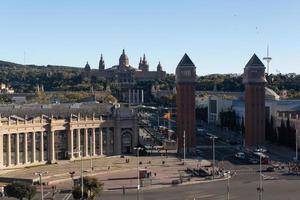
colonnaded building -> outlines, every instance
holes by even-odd
[[[0,107],[1,118],[0,123],[0,168],[9,168],[22,167],[50,163],[54,163],[60,160],[66,160],[81,159],[78,152],[82,152],[83,157],[93,157],[131,153],[133,149],[139,142],[138,129],[138,125],[135,111],[131,109],[125,104],[117,105],[93,103],[83,104],[85,103],[78,103],[74,104],[34,105],[6,105]]]

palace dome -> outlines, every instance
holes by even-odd
[[[126,54],[124,48],[123,51],[119,59],[119,65],[122,66],[129,66],[129,60],[127,55]]]

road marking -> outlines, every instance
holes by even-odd
[[[71,192],[67,194],[63,199],[63,200],[67,200],[70,199],[71,195],[72,197],[72,193]]]
[[[51,192],[47,192],[44,196],[44,197],[48,196]]]

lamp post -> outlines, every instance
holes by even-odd
[[[79,154],[80,158],[81,156],[81,173],[80,171],[81,177],[81,199],[83,199],[84,190],[83,179],[83,154],[82,150],[77,151],[72,153],[76,153]]]
[[[137,152],[137,200],[139,200],[139,194],[140,186],[140,182],[139,167],[139,151],[143,149],[142,147],[136,147],[134,148]]]
[[[257,189],[259,193],[259,200],[262,200],[263,198],[263,182],[262,184],[263,179],[261,178],[263,178],[262,173],[262,157],[260,154],[260,177],[259,188],[257,188]]]
[[[212,141],[213,155],[213,173],[212,174],[214,180],[215,172],[215,139],[219,138],[218,137],[212,134],[208,134],[210,133],[206,134],[209,136]]]
[[[298,134],[296,129],[295,134],[295,162],[298,162]]]
[[[185,131],[184,129],[183,136],[183,141],[184,153],[183,151],[184,155],[182,156],[184,156],[183,160],[183,164],[185,165],[186,153],[186,136]]]
[[[231,179],[234,174],[235,176],[235,173],[232,174],[230,171],[228,171],[224,173],[224,176],[228,177],[227,178],[227,200],[231,199],[230,198],[230,179]]]
[[[42,176],[46,174],[48,174],[48,172],[46,171],[39,171],[41,172],[37,172],[34,174],[39,176],[39,180],[41,192],[41,199],[43,200],[44,199],[43,190]]]

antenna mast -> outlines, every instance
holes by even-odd
[[[265,60],[267,63],[267,73],[269,76],[269,66],[272,59],[269,55],[269,44],[267,47],[267,56],[262,59]]]

